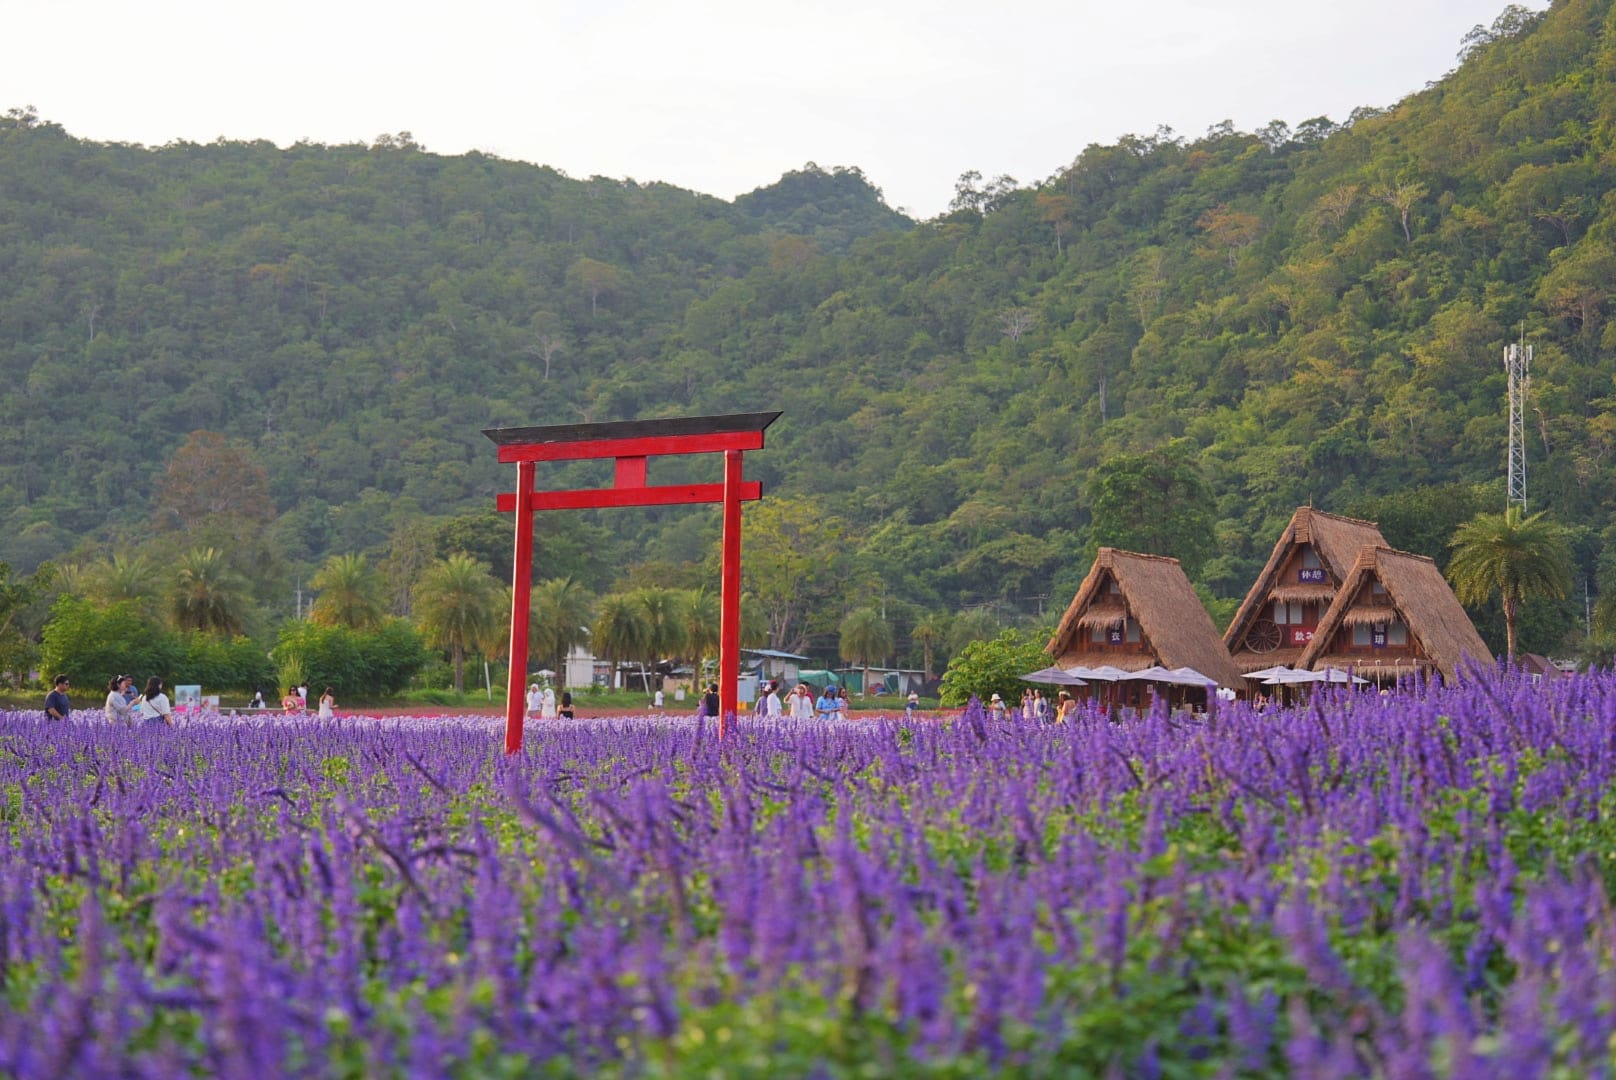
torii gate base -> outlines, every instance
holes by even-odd
[[[741,502],[761,499],[761,483],[742,480],[742,453],[764,447],[764,431],[781,413],[759,413],[537,427],[488,429],[483,432],[498,446],[498,461],[517,464],[516,493],[497,496],[498,511],[515,513],[515,540],[505,750],[513,755],[522,747],[529,635],[533,549],[533,512],[538,510],[686,504],[722,502],[723,514],[719,675],[720,697],[719,736],[727,735],[727,718],[738,712]],[[536,462],[615,458],[615,480],[611,488],[536,492]],[[647,485],[648,459],[653,456],[723,451],[724,471],[722,484]]]

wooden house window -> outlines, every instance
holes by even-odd
[[[1371,627],[1366,624],[1357,624],[1352,627],[1352,646],[1366,648],[1371,645]]]
[[[1394,621],[1386,626],[1387,642],[1388,646],[1406,646],[1408,642],[1407,628],[1405,624],[1399,621]]]
[[[1138,644],[1141,640],[1141,630],[1140,625],[1135,619],[1130,617],[1126,620],[1125,637],[1128,644]]]

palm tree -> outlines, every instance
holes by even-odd
[[[634,590],[629,595],[643,612],[647,629],[646,649],[650,656],[652,669],[661,659],[677,655],[686,648],[688,625],[683,608],[686,599],[684,591],[655,587]]]
[[[81,569],[68,591],[82,590],[85,594],[99,603],[107,605],[130,600],[147,612],[155,613],[162,590],[157,568],[145,555],[116,552],[107,560]],[[64,577],[60,579],[66,588],[70,580]]]
[[[844,618],[840,626],[840,657],[849,662],[859,662],[863,668],[863,686],[860,697],[868,696],[868,673],[872,661],[882,659],[892,651],[894,638],[891,627],[876,609],[867,607],[853,611]]]
[[[565,671],[565,656],[575,646],[589,640],[587,625],[592,617],[593,599],[577,580],[569,576],[545,580],[531,591],[530,642],[533,652],[553,661],[555,672]]]
[[[604,655],[611,663],[614,684],[618,662],[623,659],[643,655],[648,651],[651,634],[643,609],[629,594],[620,593],[607,596],[599,602],[591,635],[592,647],[597,655]]]
[[[454,690],[462,693],[464,659],[467,648],[488,637],[500,623],[499,601],[502,587],[490,574],[486,564],[463,553],[456,553],[429,566],[415,585],[414,610],[420,626],[434,646],[451,650],[454,669]]]
[[[911,634],[913,640],[921,644],[923,652],[923,676],[926,683],[931,682],[935,647],[947,637],[948,629],[948,621],[946,616],[936,612],[927,612],[921,616],[912,629]]]
[[[721,614],[719,596],[704,586],[686,591],[683,608],[685,627],[685,648],[693,662],[697,680],[704,678],[706,657],[716,654],[720,646]]]
[[[332,555],[309,583],[319,594],[310,613],[313,622],[324,625],[341,625],[363,630],[379,627],[384,611],[381,577],[362,554]]]
[[[1485,602],[1494,592],[1500,594],[1506,626],[1507,657],[1512,663],[1515,655],[1517,624],[1521,605],[1529,598],[1564,598],[1571,588],[1571,550],[1567,529],[1545,518],[1543,511],[1526,518],[1517,506],[1500,515],[1481,514],[1458,528],[1449,544],[1454,551],[1446,574],[1460,602],[1471,605]]]
[[[222,551],[212,547],[193,549],[181,557],[169,599],[169,617],[177,629],[231,635],[240,634],[245,627],[248,584],[227,562]]]

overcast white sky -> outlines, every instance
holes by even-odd
[[[276,4],[221,0],[0,0],[0,110],[29,104],[82,138],[154,144],[219,137],[345,143],[408,129],[430,151],[452,154],[472,149],[554,166],[574,175],[661,180],[731,199],[806,163],[859,166],[895,206],[925,218],[944,210],[958,175],[968,169],[1036,182],[1070,161],[1088,144],[1166,126],[1191,136],[1226,118],[1248,131],[1277,118],[1292,124],[1324,113],[1339,122],[1357,105],[1388,106],[1453,67],[1461,36],[1477,23],[1490,24],[1508,0],[1015,0],[964,4],[949,0],[555,0],[459,1],[283,0]]]

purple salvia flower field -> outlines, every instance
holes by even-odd
[[[973,1076],[986,1074],[1199,1077],[1572,1077],[1610,1075],[1616,1041],[1616,823],[1616,677],[1591,675],[1544,685],[1494,674],[1454,687],[1413,687],[1390,697],[1344,693],[1264,714],[1232,706],[1208,723],[1160,714],[1117,725],[1096,714],[1062,727],[995,721],[975,705],[959,722],[740,723],[724,745],[694,721],[632,718],[532,726],[525,754],[508,761],[488,720],[195,720],[161,732],[0,713],[0,976],[0,1074],[10,1077]]]

